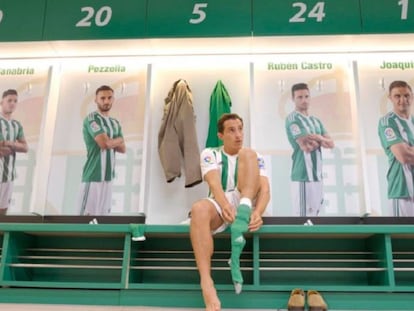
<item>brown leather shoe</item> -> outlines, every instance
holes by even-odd
[[[318,291],[314,290],[309,290],[307,293],[307,302],[309,310],[310,311],[327,311],[327,305],[322,297]]]
[[[304,311],[305,299],[305,294],[303,290],[301,289],[293,289],[291,293],[290,297],[288,301],[288,311]]]

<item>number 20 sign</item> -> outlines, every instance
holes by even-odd
[[[46,15],[44,36],[46,40],[79,39],[96,39],[127,38],[136,38],[143,37],[145,33],[146,9],[146,0],[111,0],[107,1],[97,0],[92,1],[80,0],[63,1],[59,0],[48,0]]]

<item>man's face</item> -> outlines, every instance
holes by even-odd
[[[104,91],[99,91],[95,98],[95,101],[100,112],[106,112],[110,111],[111,108],[114,100],[113,93],[112,91],[108,90],[102,90]]]
[[[223,133],[218,133],[218,137],[223,141],[224,148],[226,152],[230,154],[234,154],[238,152],[242,148],[244,135],[242,122],[238,119],[229,119],[224,122],[224,128]]]
[[[9,114],[13,113],[16,108],[18,99],[17,95],[7,95],[7,96],[3,98],[1,102],[2,110],[3,114]]]
[[[294,91],[292,99],[295,104],[296,111],[297,110],[301,112],[301,111],[305,111],[309,108],[310,102],[310,94],[309,90],[305,89],[301,89],[303,90],[298,90]]]
[[[391,90],[391,91],[389,95],[389,98],[393,104],[394,111],[395,113],[404,115],[406,114],[410,114],[410,108],[413,98],[413,97],[412,93],[408,87],[396,87]]]

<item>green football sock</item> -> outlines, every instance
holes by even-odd
[[[146,239],[145,234],[144,236],[145,230],[145,225],[143,224],[130,224],[130,229],[132,236],[132,240],[135,241],[145,241]]]
[[[241,285],[243,284],[243,279],[240,268],[240,257],[243,249],[246,243],[243,233],[247,232],[250,219],[251,211],[250,207],[244,204],[242,204],[237,208],[237,212],[235,220],[231,226],[231,258],[229,262],[231,270],[232,279],[235,285],[236,293],[240,293],[241,289]]]

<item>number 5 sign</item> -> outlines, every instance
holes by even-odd
[[[197,1],[191,0],[150,0],[148,3],[148,37],[189,37],[240,36],[251,35],[251,0],[201,0]]]
[[[143,37],[145,33],[146,0],[76,0],[67,1],[55,0],[48,0],[45,24],[44,39],[49,40],[82,39],[100,39],[123,38],[136,38]]]

